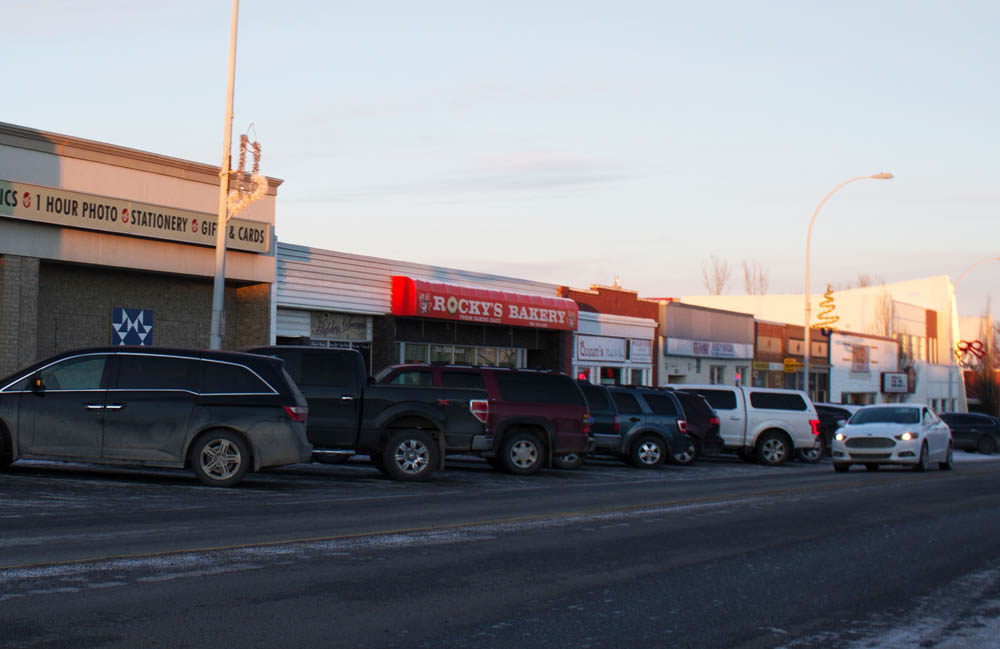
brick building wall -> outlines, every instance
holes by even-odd
[[[38,286],[39,262],[37,258],[9,255],[2,255],[0,259],[0,377],[5,376],[36,360],[36,332],[38,309]]]

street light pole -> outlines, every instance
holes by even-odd
[[[225,278],[225,256],[228,228],[228,209],[229,179],[231,163],[231,139],[233,115],[233,103],[239,0],[233,0],[232,11],[226,106],[224,128],[222,161],[219,172],[220,180],[216,240],[216,257],[211,318],[210,349],[216,350],[221,349],[224,288]]]
[[[821,200],[813,214],[808,227],[805,252],[805,275],[804,296],[805,304],[803,360],[804,390],[811,399],[812,395],[809,390],[809,370],[811,350],[810,322],[811,316],[810,269],[811,235],[816,218],[820,210],[830,197],[844,186],[853,182],[866,179],[893,179],[892,173],[882,172],[873,175],[856,177],[845,181],[838,185]]]

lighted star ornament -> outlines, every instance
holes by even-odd
[[[827,336],[834,330],[833,325],[839,321],[839,316],[834,315],[836,308],[832,287],[828,284],[824,295],[824,299],[820,301],[819,307],[821,309],[817,316],[818,322],[810,326],[812,329],[819,330],[823,335]]]

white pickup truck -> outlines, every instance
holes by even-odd
[[[745,459],[757,458],[763,464],[780,465],[797,453],[800,459],[810,462],[818,461],[823,453],[817,411],[808,396],[802,391],[777,389],[712,385],[677,384],[669,386],[677,390],[702,395],[715,410],[720,421],[720,430],[725,450],[736,452]]]

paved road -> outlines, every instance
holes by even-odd
[[[1000,463],[961,455],[956,471],[834,473],[828,463],[770,468],[723,459],[646,473],[609,461],[590,464],[579,472],[548,471],[523,479],[496,473],[479,460],[460,461],[428,485],[387,481],[366,464],[296,466],[252,476],[236,490],[207,489],[182,472],[110,469],[88,465],[18,464],[0,475],[0,647],[677,647],[995,647],[1000,596]]]

